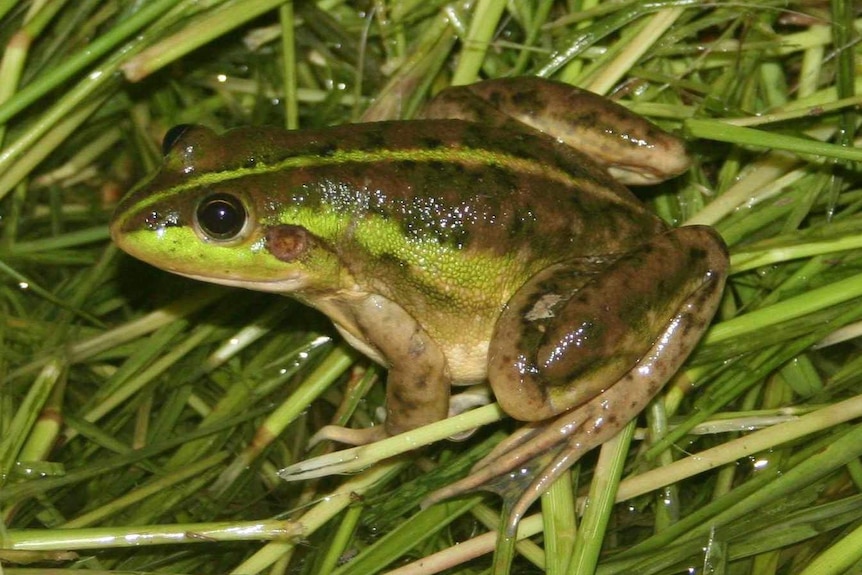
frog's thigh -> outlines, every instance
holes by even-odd
[[[384,298],[378,296],[370,298],[354,309],[357,324],[364,340],[370,343],[389,364],[387,380],[386,415],[385,425],[388,434],[392,435],[447,418],[448,413],[451,382],[445,357],[439,346],[417,322],[414,318],[399,306]]]
[[[502,409],[519,420],[534,421],[546,419],[589,401],[625,377],[631,392],[654,395],[682,364],[706,328],[719,303],[727,269],[726,247],[714,230],[705,226],[689,226],[668,231],[626,254],[601,271],[586,273],[584,263],[574,262],[555,265],[537,274],[515,294],[497,323],[489,357],[489,379]],[[648,351],[658,352],[659,361],[651,362],[649,371],[636,367]]]

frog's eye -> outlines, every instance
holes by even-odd
[[[167,156],[177,141],[194,125],[188,124],[181,124],[174,126],[167,131],[162,141],[162,150],[163,156]]]
[[[242,239],[242,232],[247,228],[248,212],[239,197],[225,193],[216,193],[207,196],[200,202],[195,212],[196,223],[200,231],[209,239],[220,241],[228,241]]]

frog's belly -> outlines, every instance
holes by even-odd
[[[484,382],[487,377],[487,366],[489,346],[487,341],[475,343],[464,343],[442,346],[449,368],[453,385],[461,386],[472,385]]]
[[[483,383],[487,377],[487,361],[489,346],[487,342],[464,343],[442,346],[443,351],[446,358],[453,385],[458,386],[465,386]],[[388,368],[389,364],[377,351],[362,340],[355,337],[336,323],[336,328],[350,345],[374,361]]]

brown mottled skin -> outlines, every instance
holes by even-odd
[[[450,386],[489,381],[501,406],[514,417],[532,423],[501,446],[466,479],[434,496],[434,500],[480,487],[496,490],[512,505],[506,530],[513,534],[519,518],[555,477],[587,450],[608,439],[640,411],[681,365],[701,336],[719,303],[728,264],[724,244],[714,231],[701,225],[670,230],[605,170],[646,183],[680,173],[689,165],[681,143],[642,119],[600,97],[546,80],[524,78],[489,82],[444,91],[421,120],[381,122],[293,132],[272,128],[240,128],[218,135],[203,127],[189,127],[166,136],[165,166],[119,203],[111,234],[124,250],[161,268],[199,279],[288,295],[325,312],[350,344],[388,368],[386,424],[364,433],[330,429],[331,435],[359,442],[412,429],[448,416]],[[525,482],[504,480],[520,465],[533,470]]]

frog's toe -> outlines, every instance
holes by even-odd
[[[481,490],[493,492],[502,497],[506,536],[512,536],[516,533],[518,524],[531,505],[540,497],[543,491],[537,491],[536,482],[546,483],[546,471],[557,459],[563,446],[557,446],[518,464],[514,464],[501,460],[490,463],[484,467],[475,467],[467,477],[432,493],[422,503],[423,508],[443,500]],[[554,475],[554,479],[566,469],[564,468]]]
[[[449,400],[449,404],[448,417],[453,417],[482,406],[487,405],[492,401],[491,391],[488,385],[472,385],[464,391],[451,396]],[[462,441],[475,434],[476,428],[452,435],[448,439],[452,441]]]
[[[459,393],[452,395],[449,400],[449,407],[448,416],[452,417],[468,411],[477,407],[483,406],[491,403],[492,399],[490,387],[485,384],[480,385],[474,385]]]
[[[553,482],[590,450],[610,439],[634,416],[643,410],[661,386],[658,382],[666,381],[678,366],[665,364],[659,351],[674,343],[674,339],[670,338],[654,347],[620,382],[589,401],[547,422],[529,424],[499,445],[491,454],[476,465],[469,476],[432,494],[426,501],[426,505],[451,497],[478,490],[487,490],[500,494],[504,501],[506,536],[514,536],[520,520],[530,507],[550,486]]]
[[[604,426],[602,416],[602,402],[592,401],[549,422],[528,424],[497,446],[491,454],[478,462],[469,475],[461,480],[434,492],[422,503],[425,507],[442,500],[472,492],[482,490],[494,492],[503,498],[504,505],[506,536],[513,536],[521,519],[530,507],[550,486],[561,475],[582,456],[600,442],[607,440],[617,432]]]
[[[318,430],[309,440],[308,449],[321,442],[327,440],[354,446],[369,444],[389,437],[383,426],[378,426],[361,429],[355,429],[334,425],[327,425]]]

